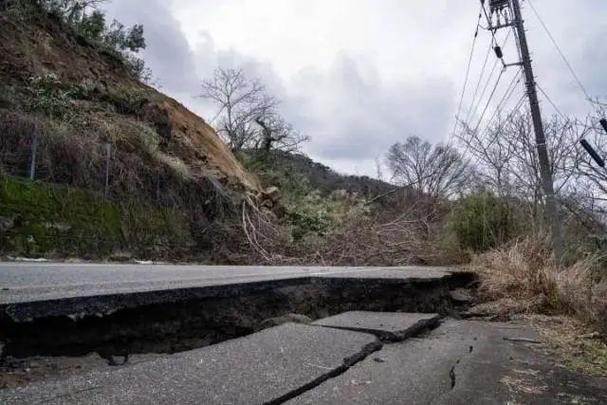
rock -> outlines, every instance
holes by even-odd
[[[469,290],[463,289],[456,289],[452,291],[450,291],[450,293],[451,299],[459,303],[469,303],[474,301],[474,297],[472,295]]]
[[[117,251],[119,252],[115,252],[109,257],[110,261],[117,262],[128,262],[133,260],[133,255],[131,252],[121,251]]]
[[[10,229],[14,227],[15,223],[15,218],[13,217],[4,217],[0,216],[0,234],[3,234],[10,230]]]
[[[342,189],[338,190],[335,190],[331,193],[330,198],[335,201],[339,200],[343,200],[347,199],[348,195],[348,193],[346,190]]]
[[[260,325],[260,329],[264,329],[281,325],[289,322],[293,323],[308,324],[312,322],[312,319],[304,315],[298,314],[288,314],[280,317],[270,318],[262,321]]]
[[[46,223],[44,224],[47,229],[51,229],[56,230],[60,232],[65,232],[69,231],[72,227],[72,226],[66,223]]]
[[[277,187],[273,186],[266,189],[265,189],[263,193],[266,198],[269,199],[274,202],[278,201],[280,198],[280,191]]]

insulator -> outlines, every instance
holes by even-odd
[[[490,8],[492,13],[494,12],[503,10],[505,8],[509,7],[509,1],[511,0],[490,0]]]
[[[600,167],[604,168],[605,166],[605,162],[588,142],[584,139],[583,138],[580,142],[581,144],[588,153],[592,158]]]
[[[501,59],[503,58],[503,54],[502,50],[500,46],[496,46],[494,49],[495,53],[497,57],[497,58]]]

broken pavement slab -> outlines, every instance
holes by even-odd
[[[101,315],[128,308],[135,308],[148,305],[182,302],[201,299],[243,295],[286,287],[313,286],[327,286],[340,290],[345,286],[390,285],[394,287],[435,284],[449,288],[465,281],[466,274],[450,272],[454,268],[420,267],[314,267],[298,266],[286,267],[250,266],[147,265],[74,263],[6,263],[0,263],[0,284],[4,289],[0,293],[0,320],[5,316],[15,322],[29,321],[43,317]]]
[[[0,391],[0,403],[7,404],[38,403],[61,404],[252,404],[279,403],[293,397],[342,372],[382,346],[378,339],[373,335],[348,331],[295,324],[286,324],[245,337],[156,360],[109,370],[92,372],[63,380],[32,384],[21,388]]]
[[[311,324],[315,325],[374,334],[383,341],[397,342],[413,336],[423,330],[437,325],[440,319],[439,314],[404,313],[386,312],[351,311],[316,321]]]
[[[546,354],[538,350],[538,345],[505,340],[504,336],[516,340],[536,338],[534,330],[528,325],[449,320],[422,338],[411,338],[400,343],[387,344],[379,351],[353,366],[344,373],[287,402],[292,405],[311,404],[492,404],[519,403],[528,404],[543,403],[607,403],[607,379],[580,375],[555,365]]]

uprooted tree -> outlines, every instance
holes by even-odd
[[[203,81],[201,97],[210,101],[219,108],[216,116],[218,133],[234,152],[244,149],[253,149],[268,152],[272,149],[278,149],[290,152],[297,151],[303,143],[309,141],[308,137],[303,135],[284,119],[278,111],[279,101],[269,93],[266,87],[257,79],[249,79],[242,69],[231,69],[217,68],[212,78]]]

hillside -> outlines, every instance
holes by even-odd
[[[348,193],[355,193],[362,196],[371,197],[391,191],[395,186],[386,182],[365,176],[344,175],[337,172],[327,166],[313,160],[304,154],[290,153],[274,150],[270,155],[264,158],[262,163],[252,164],[252,169],[261,169],[261,177],[265,173],[267,183],[278,181],[284,181],[284,177],[291,175],[304,179],[311,188],[317,190],[324,195],[328,195],[336,191],[342,190]],[[252,152],[248,152],[247,156],[251,159]]]
[[[225,238],[221,222],[229,222],[244,198],[257,199],[263,191],[256,177],[248,173],[207,123],[175,100],[135,79],[119,56],[80,35],[60,19],[38,9],[24,13],[6,3],[0,6],[0,188],[0,254],[61,257],[160,258],[194,258],[215,261]]]
[[[118,148],[131,149],[146,143],[148,148],[157,148],[153,157],[158,165],[168,170],[181,170],[186,177],[194,180],[210,176],[229,187],[243,191],[257,191],[258,185],[255,179],[249,176],[207,123],[177,102],[129,76],[121,63],[111,53],[101,52],[84,38],[68,31],[59,20],[44,16],[29,19],[26,25],[6,12],[0,15],[0,106],[2,115],[12,117],[11,124],[17,126],[33,119],[39,120],[43,126],[59,120],[70,123],[70,129],[99,142],[113,142]],[[3,133],[9,136],[19,128],[4,128]],[[140,157],[145,151],[132,150]],[[5,140],[3,152],[7,153]],[[3,125],[7,125],[5,117]]]
[[[365,177],[342,175],[303,155],[275,151],[260,154],[249,151],[236,158],[207,123],[174,100],[133,78],[123,57],[80,35],[62,20],[43,11],[17,14],[0,8],[0,221],[0,255],[64,258],[69,257],[118,260],[151,259],[250,264],[265,262],[276,263],[399,264],[430,261],[407,249],[386,247],[385,228],[375,228],[393,216],[406,219],[401,206],[367,205],[369,199],[394,189],[391,184]],[[347,255],[341,243],[351,243]],[[278,186],[269,194],[265,187]],[[424,234],[431,232],[425,223]]]

